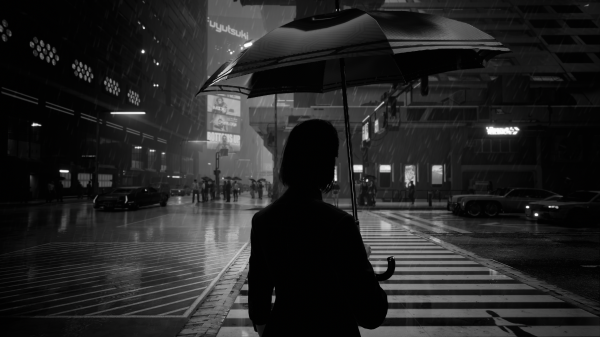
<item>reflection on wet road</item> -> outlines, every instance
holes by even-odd
[[[31,329],[32,335],[45,329],[58,336],[72,328],[73,319],[81,317],[97,318],[100,326],[92,329],[115,335],[129,335],[136,329],[144,335],[176,333],[196,304],[199,297],[249,240],[251,219],[257,208],[264,207],[267,202],[241,197],[239,203],[212,202],[192,205],[190,197],[171,197],[168,207],[149,207],[134,211],[119,210],[113,211],[94,210],[89,202],[50,205],[1,211],[0,284],[0,317],[4,324],[12,319],[20,325],[14,329]]]

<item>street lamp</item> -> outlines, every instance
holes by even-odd
[[[93,178],[93,184],[94,194],[99,194],[99,183],[98,179],[99,169],[99,146],[100,130],[100,126],[99,111],[96,111],[96,147],[95,164],[95,168]],[[112,115],[145,115],[145,112],[141,111],[134,111],[126,112],[128,111],[118,112],[114,111],[109,113]]]

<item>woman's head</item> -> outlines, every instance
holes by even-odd
[[[338,153],[339,141],[337,131],[329,121],[317,119],[313,119],[301,123],[292,130],[287,140],[283,153],[283,157],[279,171],[279,179],[286,186],[318,188],[324,192],[329,189],[334,177],[334,171],[335,163]]]

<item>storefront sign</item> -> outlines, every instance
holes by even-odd
[[[489,135],[517,135],[520,130],[518,127],[486,127],[487,133]]]
[[[213,27],[217,33],[226,32],[234,36],[242,38],[246,40],[249,40],[249,34],[248,32],[244,32],[244,30],[239,30],[239,31],[230,27],[229,25],[225,26],[222,24],[220,24],[209,19],[208,20],[209,25],[212,29]]]

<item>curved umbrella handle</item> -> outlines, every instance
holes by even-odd
[[[388,280],[394,273],[395,269],[395,260],[393,256],[391,256],[387,258],[387,260],[388,264],[387,269],[384,273],[380,274],[376,274],[376,278],[379,282]]]

